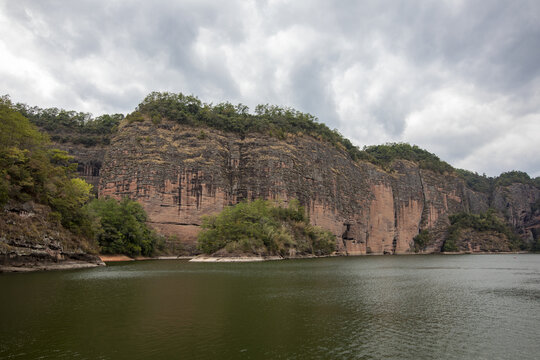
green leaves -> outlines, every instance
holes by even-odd
[[[88,237],[92,237],[92,231],[89,220],[82,207],[90,198],[91,186],[81,179],[73,178],[77,164],[73,162],[73,158],[64,151],[52,149],[48,138],[37,130],[36,126],[18,112],[7,98],[3,98],[0,102],[0,204],[5,203],[11,199],[17,202],[22,202],[33,200],[50,206],[57,215],[63,226],[75,233]]]
[[[505,235],[509,242],[509,245],[512,250],[523,250],[526,246],[521,238],[513,232],[509,225],[497,216],[494,209],[489,209],[486,213],[480,214],[472,214],[464,212],[450,215],[449,218],[451,224],[448,230],[448,236],[443,247],[443,251],[457,251],[457,247],[455,244],[459,239],[461,230],[469,228],[479,232],[486,232],[490,231]]]
[[[329,232],[320,228],[309,225],[304,209],[297,200],[291,200],[287,207],[274,204],[269,201],[259,199],[251,202],[242,202],[234,206],[227,207],[219,215],[203,217],[202,230],[199,234],[198,239],[199,249],[204,253],[210,254],[223,250],[229,253],[243,253],[265,255],[288,255],[289,249],[296,249],[302,252],[320,255],[329,254],[335,251],[335,236]]]
[[[121,114],[107,114],[94,118],[88,113],[77,112],[54,108],[42,109],[38,107],[31,107],[25,104],[18,103],[12,107],[40,128],[45,130],[50,133],[54,141],[61,142],[70,142],[76,144],[82,144],[86,146],[93,146],[99,144],[109,144],[110,134],[116,131],[120,122],[125,117]]]
[[[199,99],[193,96],[164,92],[153,92],[147,96],[134,112],[126,117],[130,121],[143,121],[144,119],[140,114],[146,115],[156,123],[153,119],[164,118],[175,121],[181,124],[187,124],[195,126],[201,125],[229,132],[233,132],[243,135],[254,132],[265,133],[280,139],[285,139],[288,134],[306,134],[327,142],[339,149],[347,152],[355,160],[360,157],[360,150],[336,130],[329,129],[326,125],[319,123],[317,118],[310,114],[304,113],[291,108],[284,108],[272,105],[258,105],[255,109],[255,114],[250,114],[248,107],[242,104],[234,105],[228,102],[220,103],[215,105],[202,103]]]
[[[139,255],[151,256],[156,242],[156,235],[146,224],[147,216],[143,209],[137,202],[125,199],[118,203],[115,199],[95,200],[86,205],[90,199],[92,186],[81,179],[74,177],[77,165],[65,151],[50,148],[48,138],[15,109],[7,97],[0,98],[0,205],[11,199],[20,202],[32,200],[49,205],[53,209],[51,221],[60,221],[64,227],[77,234],[90,239],[96,236],[103,251],[107,253],[122,253],[134,256]],[[94,121],[83,115],[60,111],[41,111],[33,109],[41,120],[48,117],[65,127],[87,127],[98,133],[116,125],[121,118],[112,116],[104,116]]]
[[[147,215],[141,205],[135,201],[125,198],[120,201],[110,198],[106,199],[95,199],[86,206],[89,216],[94,219],[94,226],[97,230],[96,236],[102,253],[109,254],[124,254],[132,256],[148,256],[152,255],[157,240],[157,236],[153,230],[146,225]]]
[[[423,229],[413,239],[414,247],[414,252],[418,252],[424,249],[431,241],[431,235],[427,229]]]
[[[384,168],[388,169],[396,159],[408,160],[417,163],[421,168],[431,170],[440,173],[449,172],[453,172],[454,169],[446,162],[440,160],[436,155],[418,147],[418,146],[405,143],[388,143],[383,145],[376,145],[365,147],[361,155],[361,159],[371,162]]]

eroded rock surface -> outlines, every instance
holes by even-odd
[[[46,206],[30,202],[23,204],[8,204],[0,211],[0,272],[11,271],[26,271],[91,267],[105,265],[95,253],[95,246],[87,244],[56,222],[51,220],[50,209]]]
[[[202,216],[219,212],[226,206],[247,199],[263,198],[286,202],[293,197],[297,199],[307,208],[311,223],[331,230],[336,236],[340,252],[348,254],[400,254],[410,252],[413,238],[422,229],[429,229],[433,239],[426,252],[440,252],[449,222],[448,215],[462,211],[477,213],[486,211],[490,206],[495,206],[500,213],[508,212],[513,226],[529,237],[540,222],[531,211],[531,204],[540,198],[540,192],[535,187],[519,184],[497,190],[494,195],[476,192],[466,187],[462,179],[451,174],[439,174],[419,168],[416,164],[406,161],[397,161],[388,173],[369,163],[353,162],[345,152],[309,136],[289,135],[281,139],[257,133],[241,136],[211,129],[179,125],[171,121],[164,121],[158,125],[147,122],[123,123],[105,155],[100,173],[99,195],[119,198],[127,196],[140,202],[148,213],[152,226],[163,234],[176,237],[188,251],[193,251]]]

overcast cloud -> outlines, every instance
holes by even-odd
[[[0,6],[0,92],[11,96],[14,101],[45,107],[60,107],[99,114],[116,112],[129,113],[150,91],[170,91],[197,95],[202,101],[244,103],[252,109],[260,102],[292,107],[316,116],[330,127],[335,128],[359,146],[398,141],[413,143],[427,149],[453,165],[493,176],[511,169],[527,171],[531,176],[540,176],[540,1],[459,1],[426,0],[386,1],[200,1],[4,1]]]

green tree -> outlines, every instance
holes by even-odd
[[[132,256],[137,256],[139,255],[148,256],[152,255],[157,240],[157,236],[153,230],[146,225],[147,216],[141,205],[135,201],[125,198],[120,201],[110,198],[106,199],[95,199],[87,205],[87,209],[90,215],[94,218],[95,226],[97,229],[97,239],[102,253],[109,254],[124,254]]]
[[[335,251],[335,236],[326,230],[310,225],[304,209],[297,200],[292,200],[287,207],[277,205],[265,200],[260,199],[250,202],[242,202],[233,206],[226,207],[219,215],[203,217],[202,231],[198,234],[198,247],[202,252],[210,254],[220,251],[265,255],[287,255],[290,249],[295,249],[300,252],[321,255],[329,254]]]
[[[75,178],[75,172],[77,165],[66,152],[52,148],[47,136],[39,132],[37,128],[14,107],[8,97],[1,97],[0,102],[0,204],[5,203],[10,200],[21,202],[32,200],[44,204],[49,205],[58,216],[64,226],[75,233],[91,237],[92,231],[89,221],[82,207],[89,199],[91,186],[81,179]]]

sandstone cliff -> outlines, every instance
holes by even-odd
[[[384,171],[369,163],[352,161],[347,153],[310,136],[290,133],[280,139],[259,133],[240,135],[207,128],[182,125],[164,119],[159,125],[146,120],[139,122],[123,122],[104,155],[102,167],[92,174],[99,177],[99,196],[129,197],[138,201],[143,205],[151,220],[151,225],[161,233],[176,237],[188,252],[193,252],[202,216],[218,212],[228,205],[247,199],[263,198],[284,201],[295,198],[307,207],[311,223],[331,230],[336,236],[340,252],[348,254],[401,254],[410,252],[414,237],[422,229],[429,229],[433,239],[426,247],[425,252],[437,252],[441,249],[449,222],[448,215],[459,212],[484,212],[492,205],[531,241],[540,224],[540,217],[532,212],[532,204],[540,198],[540,190],[532,186],[519,184],[498,188],[491,194],[476,192],[468,188],[462,179],[452,174],[441,174],[421,169],[414,163],[406,161],[396,161],[390,171]]]
[[[89,267],[104,265],[97,255],[95,245],[89,244],[64,228],[57,221],[51,220],[50,208],[44,205],[29,202],[22,204],[13,203],[4,206],[0,213],[0,272],[9,271],[24,271],[62,269]]]

